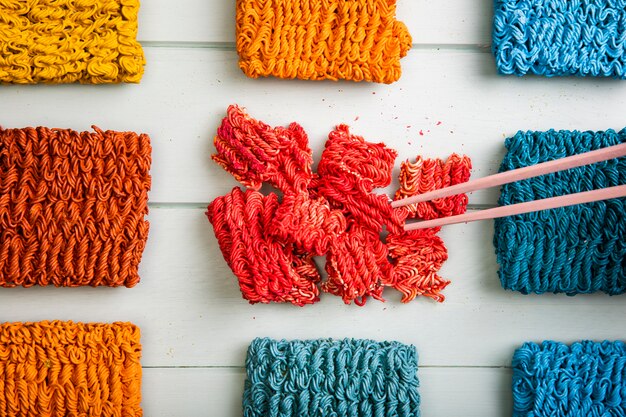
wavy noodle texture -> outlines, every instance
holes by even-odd
[[[49,417],[82,416],[105,417],[111,416],[130,417],[139,417],[143,415],[140,405],[142,368],[140,362],[141,355],[140,330],[131,323],[91,324],[53,321],[30,323],[5,323],[0,326],[0,416],[32,416]]]
[[[138,83],[142,77],[145,60],[141,44],[136,41],[139,0],[4,0],[0,4],[0,82],[25,84],[42,83],[71,83],[76,82],[92,84],[129,82]]]
[[[291,242],[303,251],[309,252],[317,256],[321,256],[327,253],[333,242],[343,238],[347,227],[347,221],[344,215],[338,210],[331,209],[327,201],[323,198],[312,199],[307,193],[285,194],[275,214],[274,219],[267,231],[283,242]]]
[[[308,138],[302,127],[293,122],[288,128],[279,127],[273,128],[260,121],[253,119],[242,109],[235,105],[230,105],[227,111],[227,115],[223,120],[214,139],[214,143],[217,153],[212,155],[212,159],[245,186],[257,190],[266,182],[284,192],[305,192],[312,177],[311,167],[313,162],[312,153],[308,146]]]
[[[318,168],[318,177],[313,183],[315,188],[313,192],[326,198],[333,207],[340,209],[348,216],[352,217],[360,224],[375,232],[381,232],[384,225],[393,230],[401,230],[402,225],[406,214],[404,210],[392,210],[387,195],[380,195],[372,193],[374,189],[388,186],[391,182],[394,163],[398,153],[381,143],[376,144],[367,142],[360,136],[352,135],[347,125],[339,125],[334,131],[330,133],[320,160]]]
[[[395,19],[396,9],[395,0],[334,0],[317,2],[305,0],[237,0],[236,11],[236,33],[240,67],[246,75],[252,78],[271,76],[287,79],[298,78],[308,80],[337,79],[391,83],[398,80],[401,75],[400,59],[406,55],[411,46],[411,37],[405,25]]]
[[[533,343],[526,343],[515,352],[512,363],[513,369],[513,387],[514,417],[550,417],[554,416],[587,417],[621,416],[626,415],[626,346],[623,341],[601,342],[584,341],[575,343],[570,346],[561,343],[546,341],[540,345]]]
[[[409,302],[419,295],[424,295],[442,303],[445,298],[441,292],[450,282],[440,277],[438,272],[448,257],[446,248],[441,238],[437,236],[439,228],[410,231],[391,229],[386,241],[393,267],[393,274],[388,284],[403,294],[403,302]],[[395,196],[396,200],[413,196],[468,181],[470,177],[471,161],[469,157],[452,154],[447,160],[435,159],[424,159],[418,156],[414,163],[407,161],[402,163],[399,177],[400,187]],[[407,217],[427,220],[465,213],[468,202],[467,195],[462,194],[407,206]]]
[[[419,383],[417,375],[417,352],[415,347],[397,342],[377,342],[369,340],[346,339],[338,340],[327,339],[300,341],[278,341],[265,338],[254,340],[248,348],[246,363],[247,378],[245,382],[243,401],[243,417],[269,416],[284,417],[360,416],[364,417],[385,416],[419,417],[420,397],[418,391]]]
[[[396,192],[394,200],[398,200],[469,181],[470,176],[471,162],[470,157],[453,154],[447,160],[435,159],[424,159],[418,156],[413,164],[407,160],[401,164],[400,180],[400,189]],[[466,211],[466,207],[468,203],[468,198],[466,194],[457,195],[414,204],[407,207],[409,211],[409,218],[417,218],[423,220],[428,220],[462,214]]]
[[[626,79],[626,0],[495,0],[492,49],[495,56],[498,71],[503,74],[514,74],[520,76],[529,73],[545,76],[576,75],[581,76],[605,76]]]
[[[147,200],[151,182],[149,172],[151,161],[150,137],[130,132],[103,131],[95,127],[93,132],[40,128],[0,129],[0,287],[43,285],[70,286],[133,286],[139,282],[138,268],[148,235],[149,224],[144,218],[148,211]]]
[[[318,301],[318,284],[322,291],[339,296],[347,304],[364,305],[369,297],[382,301],[384,286],[392,286],[403,293],[403,302],[407,302],[422,294],[443,302],[440,292],[449,283],[436,275],[448,255],[435,231],[405,233],[402,226],[407,216],[439,217],[463,212],[467,203],[467,196],[455,196],[420,206],[412,211],[405,208],[392,209],[387,196],[373,193],[373,189],[390,185],[396,152],[382,144],[366,142],[362,137],[350,134],[348,126],[340,125],[330,134],[316,173],[312,172],[312,158],[305,132],[296,123],[287,128],[274,128],[251,118],[238,106],[230,106],[215,139],[217,152],[212,158],[250,190],[244,192],[237,188],[229,195],[217,198],[209,207],[207,213],[225,259],[237,277],[244,298],[251,302],[289,302],[300,306]],[[415,194],[468,180],[471,166],[470,158],[453,155],[446,161],[418,159],[416,164],[405,163],[401,170],[401,188],[397,196]],[[325,256],[327,277],[323,282],[312,260],[312,256]],[[265,181],[282,192],[282,198],[271,192],[267,197],[257,191]],[[385,227],[389,233],[386,244],[380,239]]]
[[[342,297],[343,301],[348,304],[354,301],[356,305],[364,306],[369,296],[382,302],[383,285],[388,281],[391,270],[391,265],[387,258],[387,249],[380,239],[380,232],[374,234],[351,219],[348,229],[344,235],[332,241],[328,252],[326,265],[327,279],[322,285],[322,290],[329,293]]]
[[[393,274],[386,284],[400,291],[403,295],[402,302],[407,303],[419,296],[426,296],[441,303],[446,299],[441,292],[449,285],[450,281],[444,279],[437,273],[448,258],[447,250],[442,239],[436,235],[438,229],[423,229],[389,235],[387,239],[387,245],[389,252],[389,256],[392,260]]]
[[[504,288],[525,293],[564,293],[572,295],[599,291],[614,295],[626,292],[626,209],[626,198],[615,199],[496,219],[494,241],[499,268],[500,281]],[[519,132],[504,142],[508,150],[499,171],[507,171],[626,142],[626,128],[618,133],[612,130],[601,132],[581,132],[575,131]],[[626,158],[621,158],[508,184],[501,188],[500,205],[506,205],[626,184]]]
[[[356,189],[365,193],[369,193],[375,188],[387,187],[391,182],[394,163],[397,156],[396,151],[387,147],[382,143],[375,144],[365,141],[363,137],[351,134],[347,125],[339,125],[329,135],[318,168],[318,175],[324,178],[332,176],[351,181]]]
[[[316,284],[321,279],[313,261],[311,255],[298,253],[290,243],[286,245],[268,235],[268,226],[272,221],[279,204],[276,194],[265,196],[254,190],[243,191],[236,187],[230,194],[216,199],[208,206],[207,215],[213,226],[216,237],[225,260],[239,280],[240,289],[244,298],[251,303],[288,302],[300,306],[318,301],[319,290]]]

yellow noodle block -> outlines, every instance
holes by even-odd
[[[142,48],[137,39],[139,0],[0,0],[0,82],[25,84],[42,83],[71,83],[76,82],[92,84],[129,82],[138,83],[142,77],[145,60]]]

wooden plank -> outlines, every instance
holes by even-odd
[[[151,0],[143,2],[140,10],[139,37],[140,41],[157,42],[170,42],[235,43],[235,1],[211,0],[180,0],[176,2],[165,0]],[[425,0],[397,0],[397,18],[406,24],[413,38],[415,44],[427,44],[484,45],[491,43],[492,1],[488,0],[471,1],[461,0],[450,0],[444,4]]]
[[[502,290],[499,285],[491,242],[492,227],[486,222],[452,226],[445,229],[443,236],[449,248],[450,258],[441,273],[454,282],[445,290],[446,302],[440,305],[428,299],[420,299],[406,305],[400,303],[398,293],[388,290],[386,303],[371,301],[364,307],[346,306],[336,297],[325,294],[319,304],[302,308],[277,304],[252,306],[242,299],[235,278],[223,260],[211,228],[201,209],[151,209],[151,232],[140,271],[143,282],[133,289],[85,288],[20,288],[0,290],[0,319],[4,321],[29,321],[51,319],[83,321],[131,321],[141,326],[144,351],[143,366],[241,366],[247,346],[253,338],[262,336],[292,339],[353,337],[400,341],[414,344],[420,352],[420,364],[430,366],[508,366],[514,349],[525,341],[551,339],[568,342],[583,339],[621,339],[626,333],[626,322],[612,319],[625,316],[626,306],[622,297],[610,297],[599,294],[573,297],[548,295],[527,296]]]
[[[475,176],[484,176],[496,171],[504,152],[503,139],[521,129],[545,130],[551,128],[594,130],[625,127],[622,109],[626,108],[626,84],[608,80],[569,78],[554,79],[497,77],[490,54],[461,51],[414,51],[405,61],[405,77],[394,86],[351,83],[290,81],[271,79],[249,80],[238,70],[235,52],[200,48],[147,48],[148,65],[142,85],[96,86],[2,86],[0,108],[5,128],[39,125],[88,129],[91,124],[110,129],[149,132],[153,140],[153,189],[149,196],[152,203],[190,202],[205,203],[228,192],[237,183],[208,157],[213,150],[211,139],[229,104],[236,103],[247,107],[251,115],[276,126],[298,121],[308,131],[315,158],[319,158],[328,133],[336,124],[347,123],[357,133],[372,141],[383,141],[400,152],[398,161],[411,158],[418,154],[430,157],[445,157],[453,152],[469,154],[473,158]],[[485,193],[475,193],[470,200],[477,204],[494,204],[498,195],[495,189]]]
[[[184,417],[205,416],[238,417],[242,416],[242,399],[245,371],[240,368],[235,369],[229,368],[144,368],[142,386],[142,407],[146,416],[161,417]]]
[[[188,417],[212,415],[226,417],[242,416],[241,406],[245,371],[239,368],[174,368],[166,369],[155,369],[144,369],[143,380],[143,398],[142,405],[145,415],[157,417],[171,417],[184,416]],[[421,413],[426,416],[498,417],[509,414],[512,408],[511,373],[509,369],[495,368],[420,368],[417,373],[420,379]]]

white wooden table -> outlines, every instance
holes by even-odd
[[[106,129],[149,132],[153,145],[153,186],[150,196],[150,236],[140,270],[142,281],[135,289],[82,288],[78,289],[39,288],[0,290],[0,321],[60,319],[79,321],[132,321],[141,327],[144,352],[143,406],[146,416],[240,416],[244,375],[243,364],[247,345],[257,335],[278,338],[357,337],[408,342],[418,346],[423,416],[507,416],[511,411],[510,360],[514,349],[526,340],[624,339],[626,335],[626,305],[624,297],[593,296],[527,296],[502,290],[498,280],[490,222],[446,227],[442,234],[451,256],[441,273],[454,282],[444,291],[447,299],[442,305],[423,298],[402,306],[397,293],[387,292],[387,303],[369,302],[366,307],[345,306],[338,297],[324,296],[317,305],[301,308],[284,305],[250,305],[242,299],[235,279],[222,257],[204,211],[208,202],[236,186],[234,179],[210,161],[212,137],[229,103],[244,105],[252,116],[274,125],[299,121],[309,133],[316,160],[328,133],[337,123],[346,123],[370,141],[382,141],[399,151],[401,160],[417,156],[444,157],[455,151],[472,157],[475,177],[495,172],[504,152],[503,139],[521,129],[619,129],[626,125],[626,82],[602,79],[517,77],[498,77],[489,49],[492,0],[398,0],[398,18],[408,25],[416,46],[403,61],[403,77],[392,86],[345,82],[317,82],[247,79],[238,68],[234,44],[234,0],[144,0],[140,14],[140,36],[148,62],[141,85],[97,86],[1,86],[0,91],[0,122],[5,128],[38,125],[86,130],[92,123]],[[497,190],[471,195],[471,208],[481,208],[495,204]]]

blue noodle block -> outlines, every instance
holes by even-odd
[[[546,341],[541,344],[527,343],[516,351],[513,358],[513,385],[514,417],[626,417],[626,345],[621,341],[610,342],[606,341],[600,343],[588,341],[575,343],[570,346],[560,343]]]
[[[375,417],[418,417],[420,398],[418,393],[417,354],[415,347],[393,342],[379,342],[352,339],[336,340],[278,341],[265,338],[254,340],[249,348],[246,363],[247,376],[243,400],[244,417]]]
[[[563,75],[598,76],[626,79],[626,0],[495,0],[494,5],[493,38],[492,49],[495,56],[498,71],[503,74],[514,74],[520,76],[529,73],[550,77]]]
[[[582,293],[602,292],[614,295],[626,293],[626,198],[615,199],[501,218],[495,221],[494,243],[499,266],[499,276],[503,288],[524,293],[565,293],[571,295]],[[612,130],[600,132],[557,131],[535,132],[519,132],[504,142],[508,150],[499,171],[507,171],[626,142],[626,128],[618,133]],[[498,205],[507,205],[626,184],[626,157],[503,185]]]

